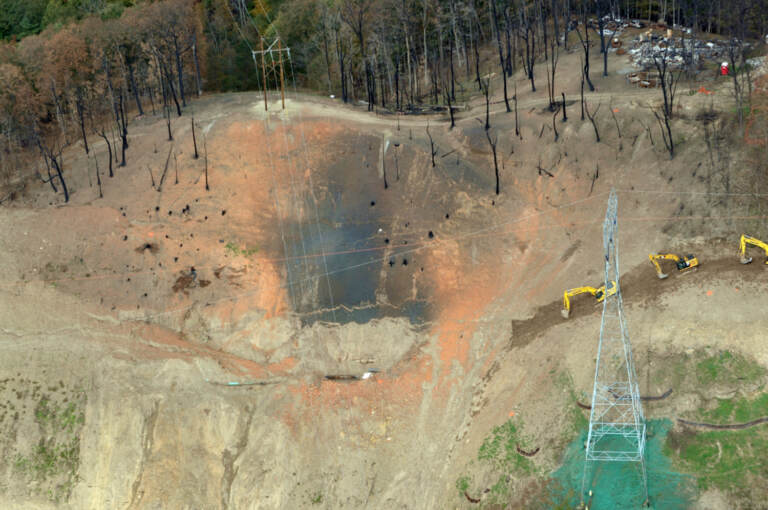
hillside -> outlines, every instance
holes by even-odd
[[[0,506],[7,508],[276,508],[574,508],[579,501],[584,438],[593,379],[602,308],[587,295],[574,298],[570,319],[560,317],[563,290],[604,283],[602,229],[609,192],[618,192],[622,293],[642,396],[648,420],[648,490],[653,508],[751,508],[766,497],[768,430],[764,424],[737,430],[704,429],[679,422],[744,423],[768,415],[764,298],[768,271],[757,248],[751,265],[740,265],[736,252],[742,232],[767,239],[765,176],[758,146],[746,145],[739,133],[729,81],[681,82],[673,128],[677,151],[671,159],[650,106],[658,109],[662,92],[628,84],[629,57],[612,54],[609,77],[592,76],[598,91],[584,93],[597,127],[580,117],[580,50],[560,53],[557,88],[565,94],[568,120],[552,112],[544,92],[533,92],[521,71],[508,80],[517,89],[519,136],[515,135],[515,113],[505,113],[500,76],[490,74],[490,130],[484,130],[486,99],[473,91],[459,105],[453,130],[445,113],[397,116],[288,87],[285,111],[273,90],[266,113],[260,92],[203,95],[172,120],[173,142],[161,113],[131,119],[127,165],[106,176],[107,145],[94,138],[88,156],[77,143],[63,151],[70,201],[35,177],[21,182],[14,198],[0,206],[0,395]],[[632,473],[605,468],[590,509],[639,506]],[[658,281],[648,253],[696,253],[702,267]],[[498,195],[489,140],[496,140],[500,178]],[[537,83],[546,84],[544,65],[535,67]],[[192,116],[200,157],[193,157]]]

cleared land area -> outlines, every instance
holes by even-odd
[[[576,503],[586,424],[593,377],[601,310],[588,295],[576,298],[568,321],[559,315],[563,289],[603,283],[602,224],[609,190],[618,190],[623,298],[643,397],[666,397],[643,402],[649,423],[649,489],[657,508],[749,508],[768,497],[768,423],[733,431],[685,425],[678,419],[716,424],[746,423],[768,415],[767,268],[759,251],[751,265],[740,265],[736,251],[741,233],[767,238],[765,170],[741,144],[727,115],[733,105],[726,82],[681,85],[674,129],[678,152],[671,161],[650,106],[659,106],[659,90],[630,88],[622,74],[594,79],[599,91],[585,95],[601,136],[579,113],[579,54],[562,54],[557,78],[567,85],[568,121],[554,118],[542,93],[532,94],[523,76],[516,76],[520,136],[515,136],[515,116],[500,106],[498,77],[492,77],[491,138],[496,138],[501,192],[496,195],[493,159],[484,127],[485,99],[478,95],[463,107],[452,130],[444,115],[396,117],[374,114],[324,98],[291,93],[283,112],[275,95],[266,114],[259,93],[210,95],[192,104],[199,137],[205,136],[209,190],[205,190],[204,158],[193,159],[189,118],[174,122],[174,142],[167,141],[165,120],[147,116],[131,123],[131,159],[110,178],[102,176],[104,197],[98,198],[95,161],[74,146],[63,153],[72,200],[65,206],[48,185],[30,181],[0,211],[0,506],[7,508],[570,508]],[[658,281],[647,254],[652,253],[695,253],[702,264],[697,271]],[[606,492],[634,498],[621,472],[595,488],[594,508],[617,508]],[[94,141],[92,150],[103,159],[107,147]]]

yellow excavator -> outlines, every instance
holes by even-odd
[[[563,297],[563,308],[561,312],[562,316],[566,319],[569,318],[570,310],[570,298],[580,294],[588,293],[595,297],[597,302],[598,303],[602,302],[606,296],[610,296],[616,294],[616,281],[611,281],[612,285],[607,294],[605,290],[605,285],[597,288],[587,286],[570,289],[565,291]]]
[[[659,279],[666,279],[669,275],[662,272],[659,260],[670,260],[674,262],[678,271],[685,272],[692,270],[699,266],[698,259],[693,255],[688,255],[680,256],[673,254],[649,254],[649,258],[655,267]]]
[[[740,260],[741,264],[747,264],[753,261],[752,257],[746,258],[746,248],[747,244],[753,245],[763,249],[766,254],[766,259],[765,264],[768,264],[768,243],[762,241],[748,235],[744,234],[741,237],[739,250]]]

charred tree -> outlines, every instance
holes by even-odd
[[[515,81],[514,90],[514,94],[513,98],[514,102],[515,124],[515,133],[517,137],[520,137],[518,111],[517,87],[516,82]]]
[[[596,12],[598,20],[598,29],[601,45],[601,53],[603,56],[603,61],[604,67],[603,72],[603,76],[608,76],[607,64],[608,48],[606,44],[605,37],[604,5],[603,4],[604,0],[596,0],[595,4],[596,6]]]
[[[196,139],[195,128],[194,117],[192,117],[191,122],[192,134],[193,140],[194,154],[193,158],[198,160],[199,156],[196,143]]]
[[[507,75],[503,50],[502,46],[501,33],[498,22],[497,11],[497,0],[491,0],[492,16],[496,34],[497,46],[499,57],[500,67],[503,84],[503,89],[505,105],[507,113],[512,112],[509,103],[507,88]]]
[[[665,145],[670,154],[670,158],[674,158],[674,143],[671,126],[671,120],[674,114],[674,103],[678,84],[682,75],[682,71],[673,71],[668,68],[668,47],[664,51],[660,56],[654,55],[654,62],[659,78],[659,82],[663,98],[663,103],[661,109],[661,117],[654,109],[654,113],[661,127]]]
[[[563,91],[562,96],[562,106],[563,116],[562,121],[565,122],[567,121],[566,104],[565,94]]]
[[[525,45],[525,51],[523,60],[524,68],[527,76],[531,83],[532,91],[536,91],[534,78],[535,52],[535,43],[536,33],[535,26],[528,15],[525,3],[521,1],[518,8],[519,16],[519,26],[518,33]]]
[[[429,138],[430,146],[431,160],[433,169],[436,165],[435,160],[435,155],[437,154],[437,150],[435,146],[434,142],[429,130],[429,124],[427,124],[426,131],[427,134]]]
[[[62,153],[67,144],[66,143],[57,149],[49,147],[42,142],[39,135],[37,135],[36,140],[39,150],[42,156],[50,166],[56,173],[56,178],[61,186],[65,199],[66,204],[69,200],[69,191],[64,178],[63,173]]]
[[[99,198],[103,198],[102,185],[102,183],[100,177],[100,171],[98,163],[98,158],[96,154],[94,154],[94,158],[96,171],[97,183],[99,191]]]
[[[102,129],[96,133],[103,138],[107,146],[108,152],[109,174],[108,174],[110,178],[114,177],[113,169],[112,156],[112,148],[108,137],[106,131]]]
[[[84,115],[84,109],[82,99],[82,92],[78,87],[75,103],[77,113],[83,141],[86,155],[90,154],[89,153],[89,148],[86,135]]]
[[[594,112],[590,113],[589,109],[587,104],[585,102],[584,107],[585,111],[591,123],[592,123],[596,138],[596,142],[600,144],[600,137],[596,120],[594,120],[601,105],[602,104],[598,104],[598,105]]]
[[[498,136],[493,139],[491,138],[489,130],[486,130],[486,136],[492,152],[494,165],[495,177],[496,184],[495,191],[496,195],[500,195],[500,177],[498,164],[497,151]]]
[[[582,62],[583,69],[582,70],[582,79],[585,79],[590,91],[594,91],[595,88],[590,79],[589,74],[590,67],[589,60],[590,51],[589,30],[587,27],[586,11],[584,11],[583,19],[584,29],[584,36],[582,36],[581,31],[577,25],[575,30],[578,36],[584,52],[584,58]]]
[[[203,133],[204,151],[204,162],[205,184],[205,190],[208,191],[210,190],[208,178],[208,166],[207,147],[206,138],[204,134]]]
[[[484,94],[486,106],[485,119],[485,123],[484,128],[487,132],[490,128],[490,112],[489,114],[490,102],[489,88],[490,78],[482,83],[483,87],[482,88]]]
[[[122,92],[119,95],[119,101],[120,109],[121,113],[122,123],[120,131],[121,139],[121,159],[120,166],[125,168],[126,164],[126,150],[128,146],[127,135],[127,130],[125,122],[125,117],[123,105],[123,97]]]

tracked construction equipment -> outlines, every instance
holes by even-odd
[[[649,258],[653,265],[654,265],[659,279],[666,279],[669,275],[663,272],[659,260],[670,260],[674,262],[678,271],[683,272],[688,272],[696,269],[699,265],[698,259],[692,254],[680,256],[673,254],[649,254]]]
[[[750,257],[746,257],[746,248],[748,244],[761,248],[765,251],[766,257],[765,264],[768,264],[768,243],[762,241],[749,235],[743,234],[740,240],[740,245],[739,249],[740,261],[742,264],[746,264],[751,263],[753,259]]]
[[[598,288],[586,286],[569,289],[564,291],[563,300],[563,308],[560,312],[565,319],[569,318],[571,306],[570,305],[570,298],[574,297],[574,296],[586,293],[590,294],[595,297],[597,303],[601,303],[606,297],[606,295],[613,295],[616,291],[616,281],[611,281],[612,285],[606,294],[605,285]]]

